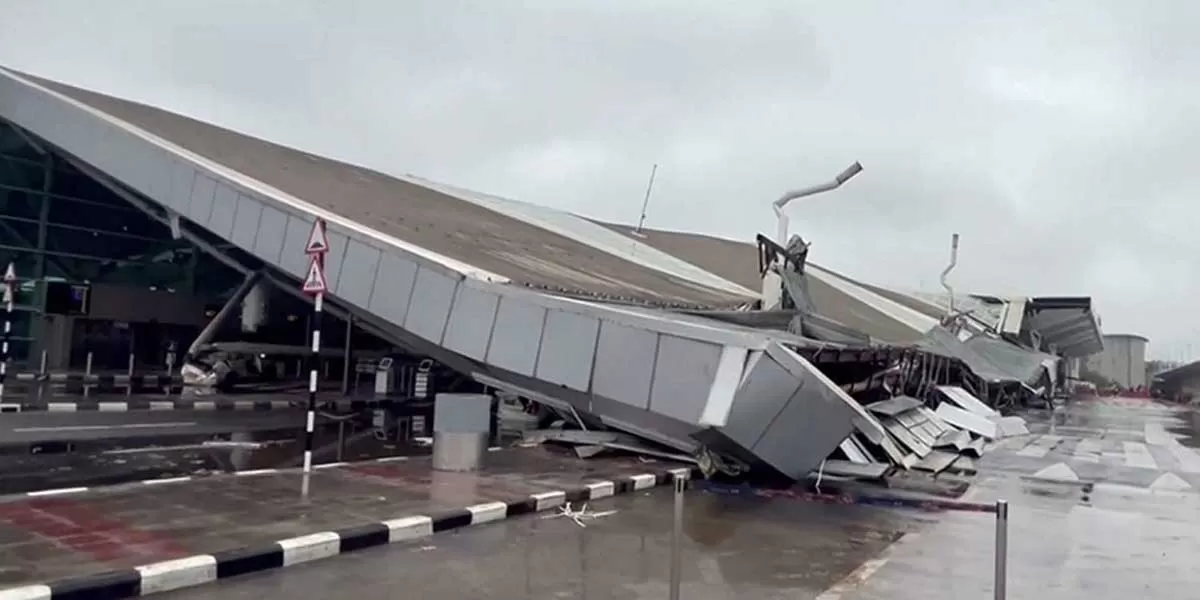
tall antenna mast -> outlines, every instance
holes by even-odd
[[[651,195],[657,169],[657,164],[654,163],[650,176],[638,224],[635,230],[635,234],[641,234],[647,214],[647,210]]]

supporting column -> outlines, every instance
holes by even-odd
[[[192,357],[204,345],[210,342],[230,314],[241,302],[249,291],[261,277],[261,272],[250,272],[242,283],[234,292],[225,304],[209,323],[205,327],[189,347],[187,353],[187,357]]]
[[[30,344],[30,359],[36,353],[53,349],[47,339],[47,318],[44,313],[45,303],[46,252],[48,240],[48,228],[51,203],[51,191],[53,183],[53,156],[47,153],[43,155],[43,175],[39,211],[34,269],[32,276],[34,280],[34,307],[36,311],[29,314],[29,334],[34,343]]]
[[[351,341],[354,316],[351,314],[345,318],[345,333],[343,342],[344,346],[343,361],[343,369],[341,390],[342,396],[348,396],[349,392],[350,376],[352,371],[351,366]]]
[[[478,470],[481,466],[488,447],[492,400],[489,394],[465,394],[443,393],[436,396],[434,409],[433,436],[433,469],[441,471],[469,472]]]

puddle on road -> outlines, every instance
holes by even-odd
[[[1200,448],[1200,411],[1193,407],[1192,409],[1180,415],[1178,419],[1172,424],[1165,426],[1166,430],[1176,436],[1177,441],[1181,444],[1190,448]]]
[[[248,470],[301,467],[303,459],[303,432],[289,429],[202,436],[80,442],[68,452],[0,455],[0,496],[54,488],[111,485],[143,480],[184,476],[198,476]],[[317,427],[314,454],[314,463],[367,460],[385,456],[426,454],[428,448],[375,439],[370,429],[354,431],[348,426],[342,450],[339,455],[337,425]]]

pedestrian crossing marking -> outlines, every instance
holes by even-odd
[[[1159,446],[1163,446],[1170,445],[1175,439],[1169,434],[1161,424],[1157,423],[1147,423],[1144,427],[1143,435],[1147,444]]]
[[[1084,438],[1079,442],[1074,451],[1073,458],[1077,460],[1089,462],[1099,462],[1102,451],[1102,444],[1099,439],[1091,438]]]
[[[1162,475],[1148,487],[1153,490],[1172,491],[1191,491],[1192,487],[1188,482],[1171,472],[1167,472]]]
[[[1123,442],[1125,464],[1131,467],[1136,467],[1153,469],[1157,469],[1158,465],[1144,444],[1133,442]]]
[[[1045,456],[1051,448],[1062,440],[1060,436],[1049,434],[1042,436],[1029,445],[1017,452],[1017,455],[1026,457],[1041,458]]]
[[[1032,478],[1059,481],[1079,482],[1079,477],[1066,463],[1060,462],[1044,468],[1033,474]]]
[[[1188,473],[1200,473],[1200,457],[1191,448],[1175,443],[1168,446],[1168,450],[1179,460],[1181,470]]]

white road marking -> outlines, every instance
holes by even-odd
[[[1102,445],[1100,440],[1095,438],[1083,438],[1076,447],[1073,458],[1077,460],[1089,462],[1099,462],[1102,449]]]
[[[1175,443],[1168,446],[1168,450],[1174,455],[1179,462],[1182,471],[1190,473],[1200,473],[1200,458],[1193,449]]]
[[[889,546],[877,557],[866,561],[832,586],[817,596],[815,600],[841,600],[843,596],[862,585],[886,564],[899,547],[910,544],[917,538],[918,534],[914,533],[908,533]]]
[[[1062,440],[1061,436],[1049,434],[1045,434],[1015,454],[1021,456],[1039,458],[1044,457],[1052,447]]]
[[[1042,469],[1031,476],[1034,478],[1052,481],[1075,482],[1079,481],[1078,475],[1065,463],[1061,462]]]
[[[45,427],[13,428],[11,431],[15,432],[57,432],[80,431],[93,431],[123,429],[175,428],[197,426],[198,422],[165,422],[163,423],[137,423],[102,425],[88,425]]]
[[[1189,483],[1173,473],[1168,472],[1162,475],[1148,487],[1152,490],[1179,491],[1190,491],[1194,488]]]
[[[1157,469],[1158,465],[1150,453],[1145,444],[1133,442],[1123,442],[1124,454],[1124,461],[1127,466],[1153,469]]]
[[[1163,446],[1171,445],[1175,440],[1165,429],[1160,423],[1146,423],[1143,431],[1145,442],[1150,445]]]

